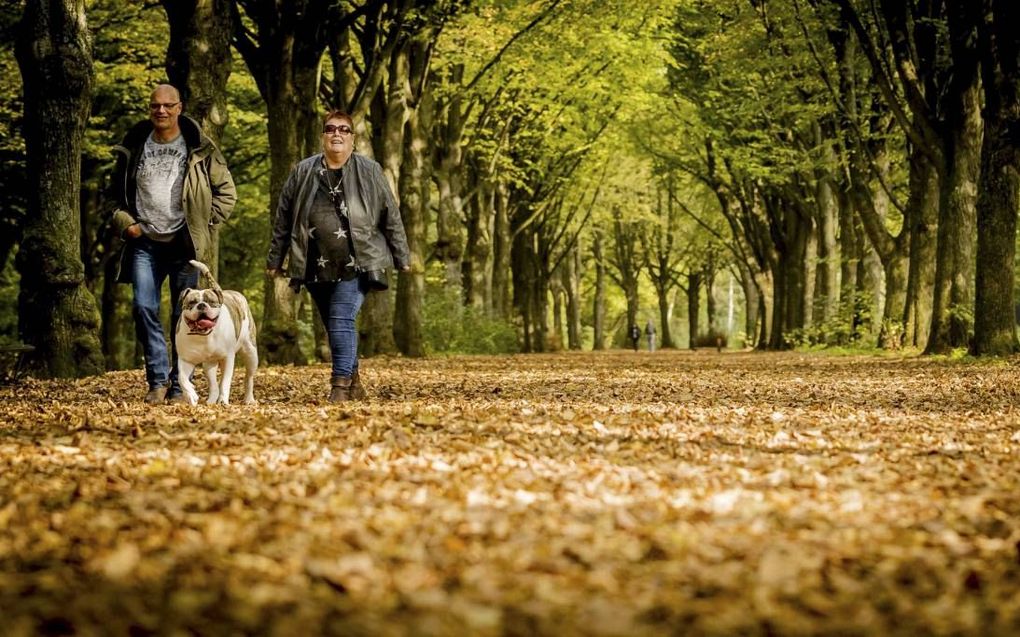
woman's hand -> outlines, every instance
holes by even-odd
[[[123,233],[125,239],[131,240],[139,238],[143,234],[140,223],[136,223],[132,224],[125,229]]]

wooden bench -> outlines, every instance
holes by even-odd
[[[0,379],[12,382],[16,381],[20,375],[25,355],[35,351],[35,346],[18,343],[13,344],[0,345],[0,361],[2,361],[2,365],[0,365]]]

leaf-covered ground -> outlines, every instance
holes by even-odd
[[[0,390],[0,634],[364,634],[368,635],[917,634],[1018,634],[1020,629],[1020,378],[1017,362],[977,365],[914,359],[747,354],[613,352],[503,358],[371,359],[362,364],[371,399],[342,407],[326,404],[327,368],[262,368],[255,388],[260,405],[145,407],[140,370],[71,382],[26,381]]]

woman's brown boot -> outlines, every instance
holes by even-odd
[[[352,398],[351,388],[352,384],[352,377],[335,376],[331,378],[331,391],[329,397],[329,402],[341,402],[349,400]]]
[[[359,370],[354,370],[351,380],[350,391],[350,398],[356,400],[361,400],[365,398],[367,394],[365,389],[360,380]]]

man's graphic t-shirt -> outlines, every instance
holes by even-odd
[[[187,163],[187,147],[182,134],[170,142],[159,143],[151,134],[145,143],[136,171],[136,205],[138,220],[145,235],[155,241],[169,241],[185,224],[182,195]]]

